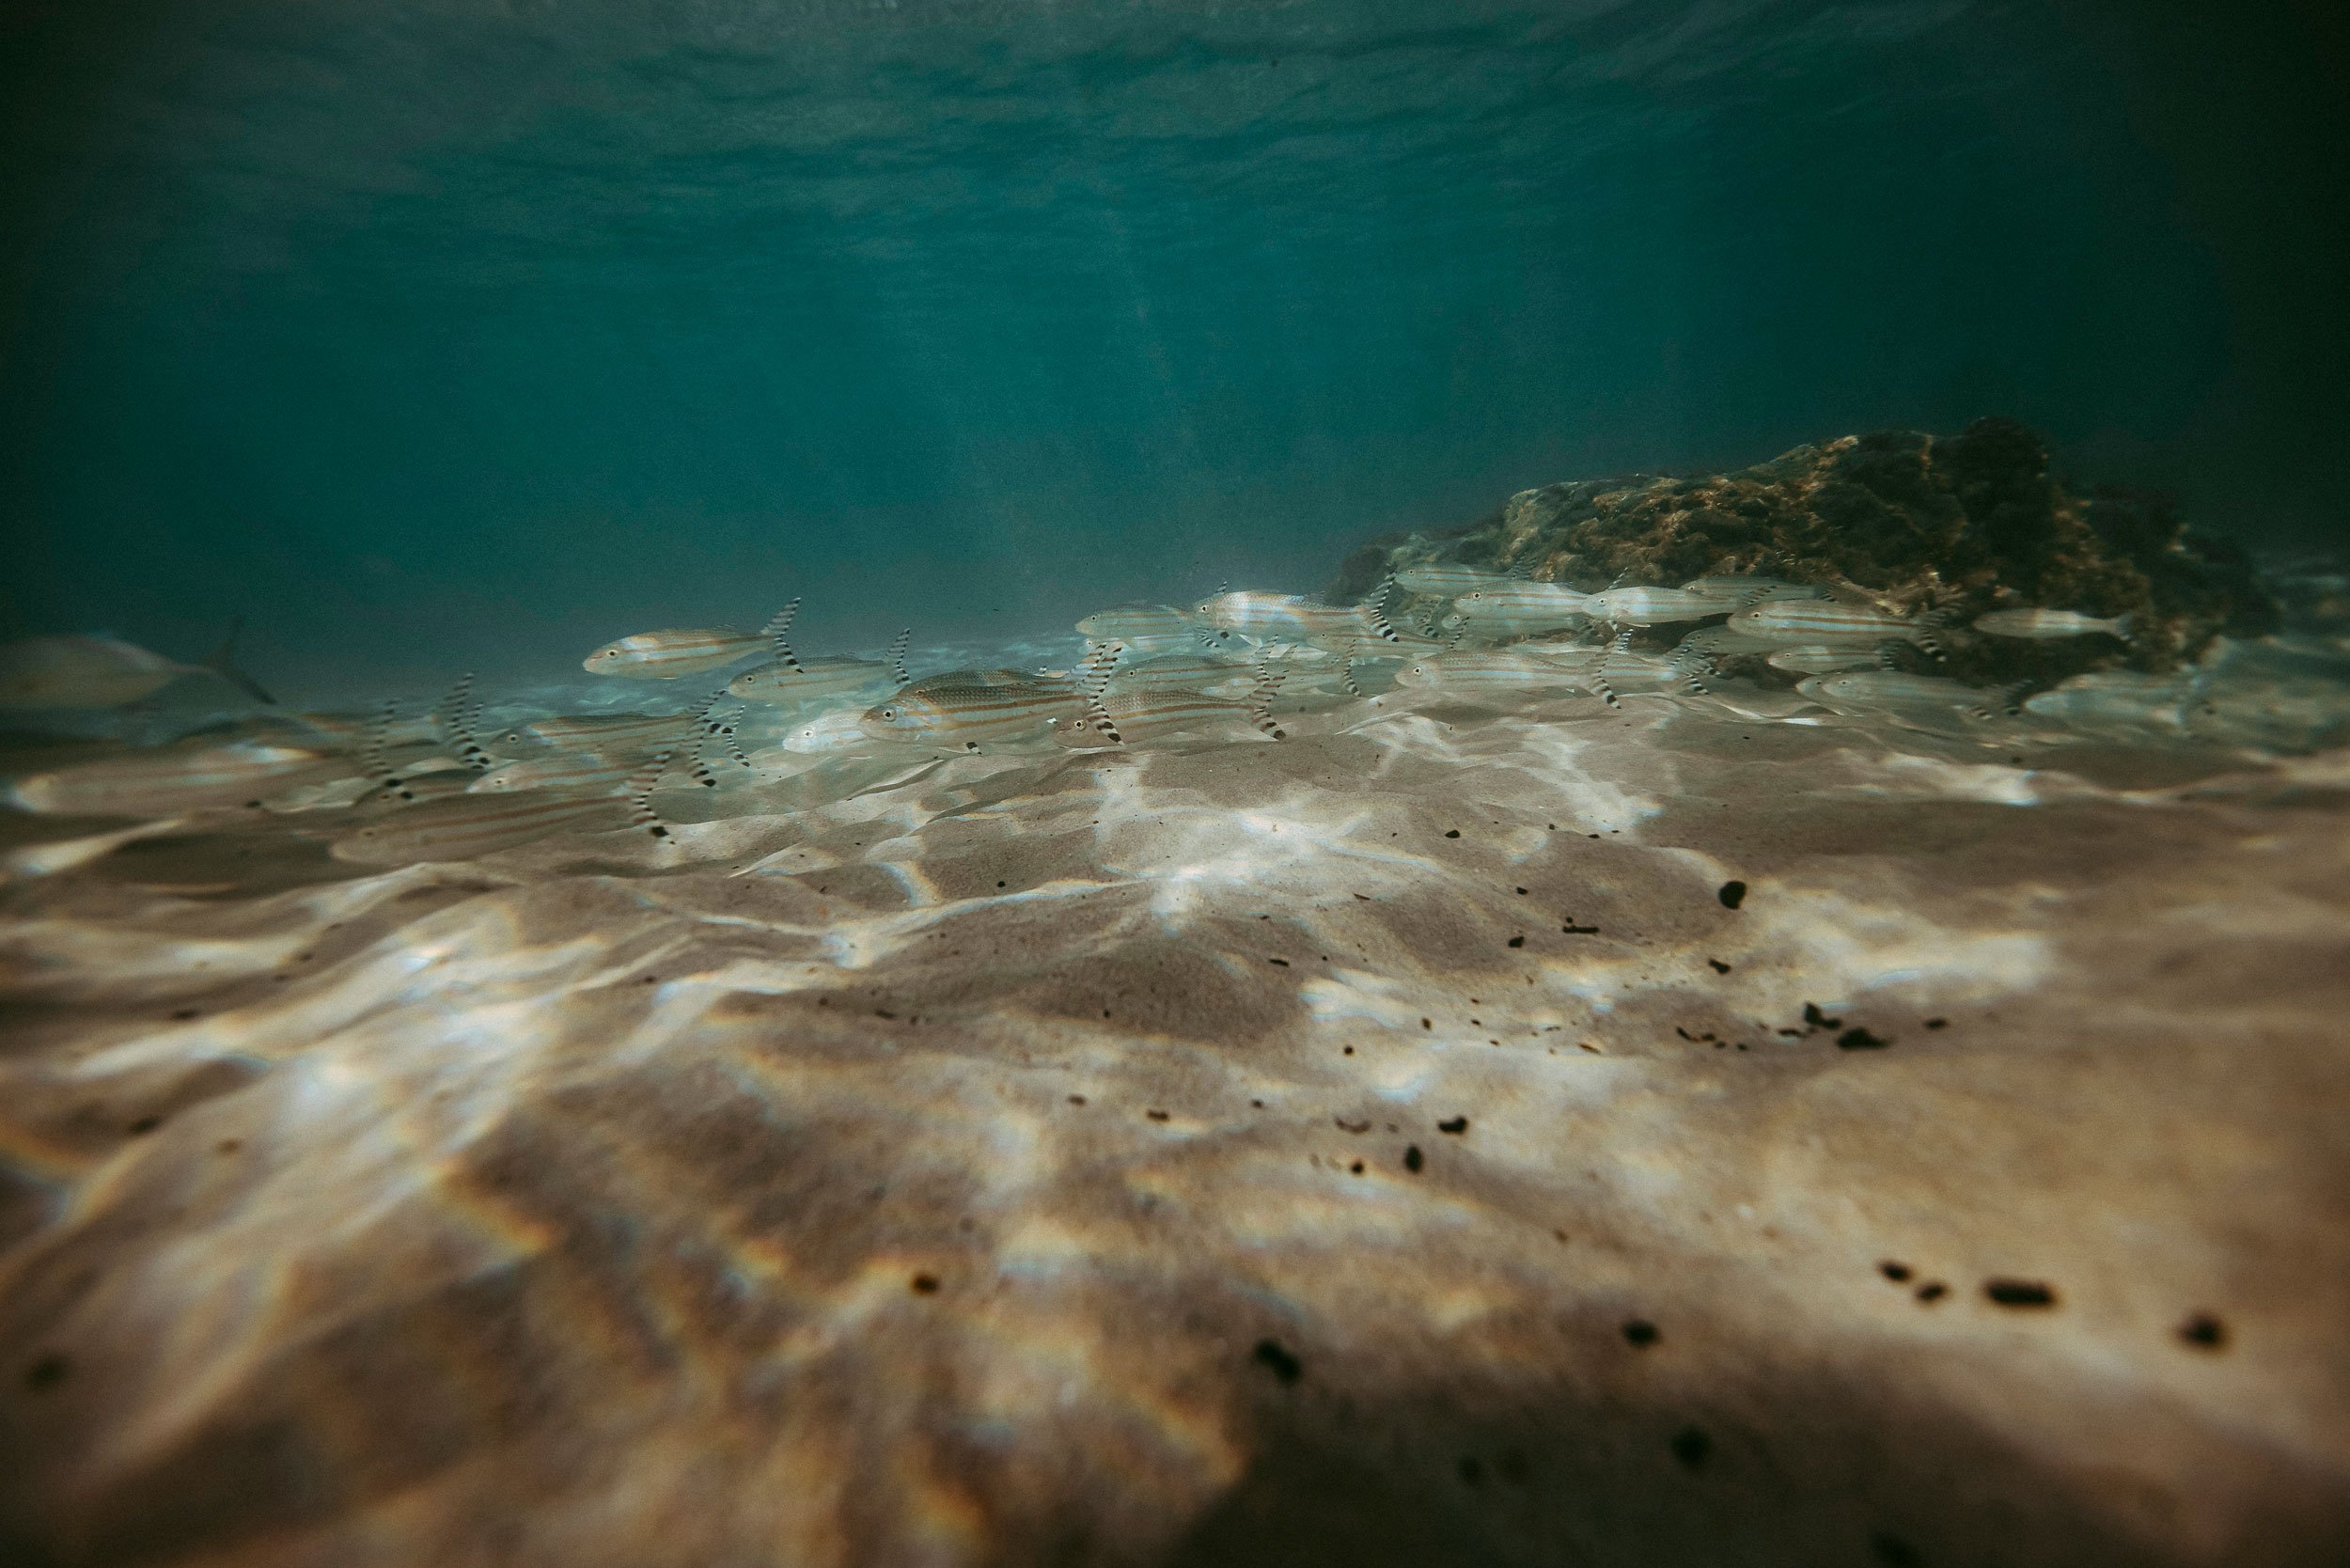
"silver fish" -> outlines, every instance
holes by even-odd
[[[564,752],[548,756],[507,761],[475,777],[465,788],[470,793],[491,793],[549,789],[620,789],[630,777],[634,764],[631,760],[612,761],[593,754]]]
[[[527,737],[562,750],[627,756],[642,756],[686,736],[697,721],[693,713],[656,715],[632,713],[554,716],[530,722],[491,743],[494,750],[512,737]]]
[[[728,628],[660,629],[619,638],[594,651],[583,661],[582,667],[591,674],[618,677],[665,680],[717,669],[770,649],[772,639],[764,634],[747,634]]]
[[[1596,616],[1594,597],[1557,584],[1502,579],[1461,592],[1455,597],[1453,613],[1477,625],[1524,632],[1563,629]]]
[[[1113,606],[1089,614],[1076,622],[1075,629],[1091,643],[1123,643],[1130,657],[1148,657],[1156,652],[1197,648],[1206,628],[1195,616],[1173,605],[1137,603]]]
[[[859,724],[868,736],[879,741],[912,742],[958,750],[979,750],[985,744],[1047,739],[1058,726],[1082,717],[1085,699],[1075,683],[1000,669],[950,671],[911,683],[864,714]]]
[[[1215,595],[1194,607],[1197,615],[1214,628],[1260,641],[1285,640],[1317,644],[1334,642],[1349,648],[1358,643],[1394,639],[1373,604],[1331,606],[1299,596],[1244,590]]]
[[[1851,713],[1930,713],[1987,718],[2006,705],[2016,688],[1995,690],[1973,687],[1953,680],[1880,669],[1872,669],[1812,676],[1797,683],[1797,692],[1836,711]]]
[[[1682,591],[1731,602],[1742,605],[1768,599],[1824,598],[1827,590],[1815,585],[1800,584],[1764,576],[1742,574],[1714,574],[1694,579],[1682,585]]]
[[[1455,597],[1477,590],[1509,584],[1513,580],[1500,572],[1461,565],[1430,562],[1400,569],[1394,574],[1395,586],[1406,592],[1442,597]]]
[[[2072,677],[2053,689],[2027,697],[2022,705],[2028,714],[2085,729],[2127,729],[2148,728],[2172,731],[2185,727],[2187,705],[2199,696],[2199,681],[2128,671],[2109,671]]]
[[[588,794],[537,791],[512,794],[460,795],[389,812],[334,840],[329,851],[337,859],[366,864],[398,864],[469,858],[525,844],[558,832],[606,832],[630,826],[636,817],[624,794],[603,792]]]
[[[1588,613],[1593,618],[1620,626],[1644,626],[1701,619],[1726,613],[1735,606],[1714,593],[1650,587],[1627,587],[1608,589],[1590,597]]]
[[[818,658],[788,664],[778,661],[736,676],[725,687],[729,695],[747,701],[791,705],[886,689],[896,683],[890,666],[883,662],[848,658]]]
[[[1150,690],[1192,691],[1213,696],[1230,697],[1244,696],[1254,685],[1254,676],[1246,665],[1199,654],[1173,653],[1113,666],[1106,690],[1111,693]]]
[[[232,651],[240,625],[234,621],[222,644],[199,665],[182,664],[135,645],[105,636],[42,636],[0,646],[0,709],[27,710],[117,707],[141,699],[187,676],[209,675],[227,682],[261,703],[272,704],[275,700],[235,664]]]
[[[17,778],[0,795],[22,809],[49,814],[167,816],[210,806],[235,806],[285,788],[307,776],[311,778],[342,772],[346,764],[313,748],[252,742],[236,742],[224,745],[193,744],[94,760]]]
[[[1932,649],[1936,646],[1931,623],[1909,619],[1873,606],[1831,600],[1767,600],[1734,612],[1726,623],[1731,631],[1770,641],[1790,644],[1843,644],[1905,640]]]
[[[1569,688],[1590,691],[1589,677],[1605,653],[1599,649],[1560,650],[1547,653],[1514,649],[1503,651],[1458,651],[1421,657],[1406,664],[1394,677],[1397,686],[1413,689],[1435,689],[1458,693]]]
[[[1995,610],[1977,617],[1971,624],[1975,630],[2001,637],[2038,640],[2060,639],[2099,633],[2127,642],[2133,619],[2128,614],[2105,619],[2069,611],[2031,607]]]
[[[1824,644],[1798,644],[1780,647],[1765,655],[1765,663],[1775,668],[1793,673],[1824,674],[1874,666],[1878,657],[1872,648]]]

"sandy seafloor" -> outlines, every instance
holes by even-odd
[[[316,814],[214,810],[5,890],[6,1046],[0,1053],[0,1553],[12,1562],[328,1565],[2341,1563],[2350,1541],[2350,751],[2047,737],[2014,720],[1933,735],[1726,691],[1725,700],[1401,701],[1292,717],[1289,736],[952,758],[909,781],[806,811],[789,784],[661,792],[672,833],[566,833],[468,861],[374,867],[331,859]],[[8,816],[14,851],[122,823]]]

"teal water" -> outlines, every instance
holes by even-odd
[[[2013,413],[2047,431],[2068,469],[2178,488],[2194,521],[2261,542],[2338,532],[2331,494],[2343,421],[2340,104],[2315,9],[2199,21],[2192,7],[2006,4],[965,5],[244,4],[32,8],[7,24],[0,277],[0,512],[10,533],[7,633],[109,630],[187,657],[243,613],[255,671],[301,693],[570,667],[589,646],[654,624],[759,621],[795,593],[816,643],[874,646],[907,620],[935,637],[1030,635],[1114,598],[1195,596],[1223,580],[1309,591],[1367,535],[1472,520],[1521,487],[1624,470],[1726,467],[1843,431]]]

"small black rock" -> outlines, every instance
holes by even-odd
[[[1302,1377],[1302,1361],[1275,1340],[1266,1339],[1259,1341],[1254,1349],[1253,1359],[1269,1370],[1284,1387],[1293,1385]]]
[[[1731,880],[1721,886],[1717,894],[1719,901],[1724,907],[1734,910],[1740,907],[1747,890],[1747,884],[1740,880]]]

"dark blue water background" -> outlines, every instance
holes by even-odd
[[[2317,8],[1909,3],[1053,5],[215,0],[19,9],[8,23],[0,314],[0,520],[8,527],[7,632],[110,629],[184,655],[243,612],[256,670],[297,690],[435,685],[452,670],[564,668],[604,637],[664,623],[758,622],[795,593],[811,647],[1058,627],[1091,604],[1241,584],[1310,589],[1367,534],[1469,520],[1521,486],[1616,471],[1732,465],[1845,431],[2014,413],[2047,431],[2072,471],[2176,486],[2198,519],[2260,541],[2333,532],[2345,414],[2338,77]]]

